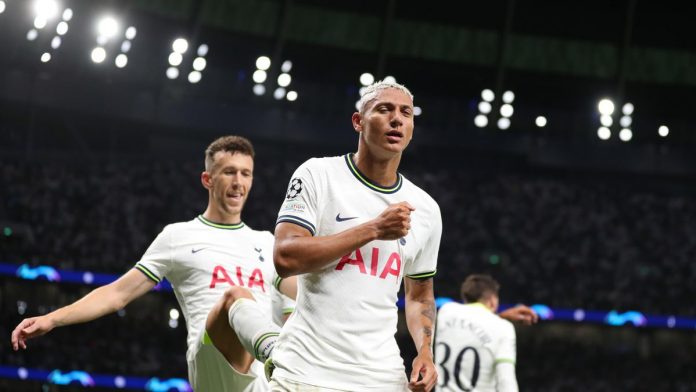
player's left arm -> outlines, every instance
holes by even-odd
[[[432,346],[432,338],[436,314],[436,309],[433,288],[433,277],[419,280],[406,277],[404,281],[405,289],[405,309],[407,325],[418,351],[418,355],[413,362],[413,368],[409,381],[409,389],[413,391],[429,391],[433,389],[437,380],[437,374],[433,359]]]
[[[521,304],[516,306],[499,313],[500,317],[514,323],[519,323],[525,325],[532,325],[538,323],[538,315],[533,309]]]

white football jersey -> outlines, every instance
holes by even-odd
[[[251,291],[261,308],[267,310],[270,318],[271,308],[271,295],[277,277],[272,258],[274,237],[269,231],[254,231],[242,223],[235,225],[225,225],[212,222],[200,216],[190,221],[167,225],[153,242],[135,267],[158,284],[165,276],[171,284],[185,319],[188,331],[187,343],[188,347],[187,358],[191,362],[202,336],[209,311],[221,298],[226,289],[232,286],[241,286]]]
[[[479,391],[483,392],[496,391],[496,364],[503,362],[516,363],[516,337],[514,327],[510,322],[501,318],[480,303],[464,304],[451,302],[444,305],[439,309],[436,326],[435,362],[438,367],[438,391]]]
[[[284,326],[272,356],[276,369],[274,375],[306,384],[345,390],[374,390],[387,391],[400,390],[406,383],[405,368],[394,336],[397,328],[397,295],[404,276],[416,279],[428,278],[435,275],[442,225],[439,207],[429,195],[399,174],[397,182],[391,186],[373,184],[355,167],[350,154],[339,157],[309,159],[295,171],[277,221],[294,223],[307,229],[315,236],[325,236],[341,232],[377,217],[390,204],[406,201],[416,208],[411,215],[412,227],[407,236],[398,240],[372,242],[330,263],[319,272],[298,275],[298,292],[296,309]]]

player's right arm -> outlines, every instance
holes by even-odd
[[[405,236],[410,228],[410,214],[415,209],[406,202],[389,205],[377,218],[335,234],[326,236],[315,236],[305,227],[288,222],[282,222],[277,225],[275,230],[274,263],[278,274],[284,278],[291,276],[319,270],[331,262],[349,253],[374,240],[394,240]]]
[[[141,296],[153,288],[156,283],[137,270],[132,269],[115,281],[107,285],[97,288],[76,302],[56,310],[46,315],[24,319],[13,331],[11,337],[12,346],[15,351],[21,348],[26,349],[26,340],[46,334],[57,327],[86,322],[96,319],[124,308],[128,303]]]

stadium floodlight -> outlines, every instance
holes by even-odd
[[[169,54],[168,60],[169,64],[174,67],[179,66],[182,62],[183,58],[181,54],[177,52],[173,52]]]
[[[396,83],[396,78],[392,76],[387,76],[382,80],[386,83]]]
[[[285,73],[289,73],[291,70],[293,65],[291,61],[290,60],[286,60],[282,63],[281,68],[281,72]]]
[[[600,100],[598,104],[598,108],[599,112],[603,115],[609,115],[613,114],[615,107],[614,102],[609,99],[605,98],[605,99]]]
[[[265,70],[258,69],[253,73],[252,78],[255,83],[259,84],[265,82],[267,78],[267,74]]]
[[[198,83],[201,79],[202,78],[202,74],[198,71],[196,71],[194,70],[188,74],[188,81],[193,84],[194,84]]]
[[[498,119],[497,124],[498,128],[502,130],[505,130],[509,128],[511,123],[509,118],[507,117],[503,117]]]
[[[422,108],[418,106],[414,106],[413,111],[414,116],[420,116],[422,113]]]
[[[67,32],[69,27],[67,22],[63,21],[60,21],[56,27],[56,33],[59,35],[65,35]]]
[[[536,126],[542,128],[546,126],[547,125],[547,121],[546,117],[542,116],[538,116],[535,120],[535,124],[538,125]]]
[[[37,29],[42,29],[46,26],[47,22],[46,19],[40,16],[37,16],[34,20],[34,27]]]
[[[482,114],[478,114],[474,119],[474,123],[477,127],[482,128],[487,126],[488,124],[488,117]]]
[[[492,105],[489,102],[485,101],[481,101],[478,106],[478,108],[481,113],[486,114],[490,113],[492,109]]]
[[[94,63],[101,63],[105,60],[106,56],[106,51],[101,47],[97,47],[92,50],[91,54],[91,58]]]
[[[292,102],[297,100],[298,96],[297,92],[295,91],[289,91],[286,96],[287,100]]]
[[[619,135],[620,140],[627,142],[631,140],[633,135],[632,130],[628,128],[624,128],[620,130]]]
[[[42,54],[41,58],[41,62],[45,63],[51,60],[51,54],[47,52],[46,52]]]
[[[622,110],[623,114],[628,116],[632,114],[634,110],[634,105],[631,103],[626,103],[625,105],[624,103]]]
[[[174,67],[170,67],[166,70],[166,74],[167,78],[172,80],[177,78],[179,76],[179,72],[178,68]]]
[[[72,9],[68,8],[66,8],[63,12],[62,17],[63,21],[65,21],[67,22],[71,20],[73,16],[73,12]]]
[[[632,122],[632,117],[629,115],[623,115],[620,120],[620,124],[623,128],[627,128],[631,126]]]
[[[613,124],[613,118],[609,115],[601,115],[600,118],[600,123],[605,127],[611,127]]]
[[[271,60],[269,57],[265,56],[261,56],[257,58],[256,63],[256,67],[260,70],[265,71],[269,69],[271,64]]]
[[[27,40],[32,41],[34,41],[38,36],[38,32],[37,30],[32,28],[27,33],[27,37],[26,35]]]
[[[59,48],[62,42],[61,38],[58,36],[54,36],[51,42],[51,46],[54,50]]]
[[[189,45],[187,40],[183,38],[178,38],[174,40],[172,44],[172,48],[175,53],[182,54],[186,52],[188,48],[188,44]]]
[[[265,86],[261,84],[257,84],[253,86],[253,91],[255,95],[260,96],[264,94],[265,94]]]
[[[282,73],[278,76],[277,81],[278,85],[282,87],[287,87],[291,82],[291,77],[289,74],[285,73]]]
[[[97,24],[97,31],[99,36],[103,37],[107,40],[117,35],[119,31],[119,25],[115,18],[111,16],[103,16]]]
[[[515,97],[515,94],[511,91],[505,91],[502,96],[503,103],[510,104],[514,101]]]
[[[178,320],[180,315],[179,311],[175,308],[171,308],[173,309],[170,309],[169,314],[170,319]]]
[[[201,57],[203,57],[207,55],[209,48],[207,44],[202,44],[198,47],[197,51],[197,55]]]
[[[137,29],[133,26],[130,26],[126,29],[125,34],[125,38],[128,40],[132,40],[136,37],[137,33]]]
[[[273,94],[275,99],[278,100],[283,99],[285,96],[286,92],[285,88],[281,87],[277,87],[279,88],[276,88]]]
[[[492,90],[488,89],[484,89],[483,91],[482,89],[481,95],[482,99],[487,102],[491,102],[495,99],[495,95]]]
[[[127,53],[130,51],[132,43],[128,40],[124,40],[121,45],[121,52],[123,53]]]
[[[41,18],[45,20],[51,19],[57,16],[59,8],[57,1],[53,0],[36,0],[34,3],[34,11],[36,16]]]
[[[670,131],[668,127],[664,125],[660,125],[658,129],[658,134],[662,137],[666,137],[668,136]]]
[[[119,68],[123,68],[127,65],[128,61],[128,58],[126,54],[125,54],[122,53],[115,57],[115,65]]]
[[[200,72],[204,70],[206,68],[207,62],[204,57],[197,57],[193,62],[193,69]]]
[[[368,86],[374,83],[374,77],[371,73],[365,72],[360,75],[359,80],[362,86]]]
[[[514,109],[512,105],[505,103],[507,104],[503,104],[500,109],[500,114],[504,117],[508,118],[512,116],[514,112]]]
[[[605,127],[599,127],[597,133],[598,137],[602,140],[608,140],[611,136],[611,132],[609,128]]]
[[[0,0],[0,14],[4,12],[6,8],[6,5],[4,1]]]

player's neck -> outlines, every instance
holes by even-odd
[[[241,222],[241,213],[235,214],[226,213],[224,210],[218,208],[214,208],[212,204],[209,204],[207,208],[203,214],[202,214],[204,218],[212,222],[220,224],[231,225],[237,224]]]
[[[396,183],[398,176],[398,169],[400,162],[401,154],[396,154],[388,158],[382,159],[371,154],[365,149],[359,149],[353,156],[353,162],[360,172],[367,176],[372,182],[387,186]]]

